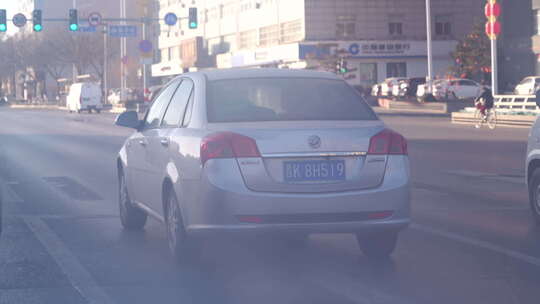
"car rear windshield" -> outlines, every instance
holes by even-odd
[[[355,91],[343,81],[327,79],[305,78],[255,78],[253,79],[234,79],[213,81],[208,84],[207,99],[208,122],[224,122],[282,121],[324,120],[376,120],[377,118],[373,111]]]

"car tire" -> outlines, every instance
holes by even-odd
[[[90,114],[92,113],[92,108],[88,108],[87,110],[89,115]]]
[[[142,210],[134,206],[131,202],[128,192],[127,186],[123,172],[120,172],[119,177],[119,199],[120,217],[122,226],[127,230],[142,230],[146,223],[148,215]]]
[[[101,113],[101,109],[96,109],[97,114],[100,114]]]
[[[196,256],[196,250],[198,247],[194,239],[190,238],[186,233],[181,212],[176,193],[172,188],[165,192],[165,221],[167,234],[167,238],[170,251],[173,257],[177,263],[181,264]]]
[[[77,112],[79,115],[81,113],[81,109],[78,109]]]
[[[389,257],[393,252],[397,244],[398,236],[398,232],[382,232],[368,235],[358,234],[356,235],[359,246],[362,251],[368,258],[373,259],[385,259]]]
[[[534,170],[529,182],[529,191],[530,205],[533,219],[537,225],[540,225],[540,167]]]

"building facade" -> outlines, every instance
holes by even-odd
[[[228,68],[258,66],[272,66],[294,68],[324,69],[325,63],[337,53],[345,54],[348,68],[355,74],[348,80],[351,84],[368,86],[389,77],[398,76],[410,77],[427,75],[426,21],[425,0],[210,0],[193,2],[174,0],[160,0],[160,17],[171,11],[186,15],[188,6],[197,6],[199,14],[199,27],[195,30],[188,29],[185,21],[174,27],[164,27],[159,38],[161,61],[152,67],[152,76],[165,77],[214,64],[216,68]],[[484,0],[432,0],[432,18],[434,73],[442,78],[453,64],[450,54],[460,38],[469,33],[474,23],[485,21],[483,15]]]

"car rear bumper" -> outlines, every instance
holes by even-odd
[[[324,193],[279,193],[250,191],[245,185],[239,170],[230,170],[233,160],[221,160],[212,164],[213,167],[208,169],[228,173],[224,175],[205,174],[200,185],[185,183],[182,191],[187,194],[187,199],[181,203],[187,230],[190,234],[281,232],[327,233],[338,232],[364,232],[369,233],[386,230],[399,230],[407,227],[410,221],[410,194],[408,158],[404,156],[393,156],[388,159],[385,177],[381,185],[376,188],[362,190]],[[389,215],[385,217],[375,218],[371,216],[383,212]]]

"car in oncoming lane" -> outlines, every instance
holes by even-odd
[[[116,125],[137,129],[135,133],[128,138],[118,154],[119,203],[121,223],[127,229],[142,229],[149,215],[165,224],[169,246],[173,254],[180,260],[197,248],[197,238],[224,233],[259,233],[278,236],[300,242],[312,233],[354,233],[363,252],[369,257],[378,258],[389,256],[396,246],[398,235],[410,223],[410,173],[406,138],[385,126],[357,92],[343,80],[330,73],[310,71],[269,69],[204,71],[183,74],[165,85],[153,102],[144,118],[140,121],[136,112],[125,112],[117,117]]]

